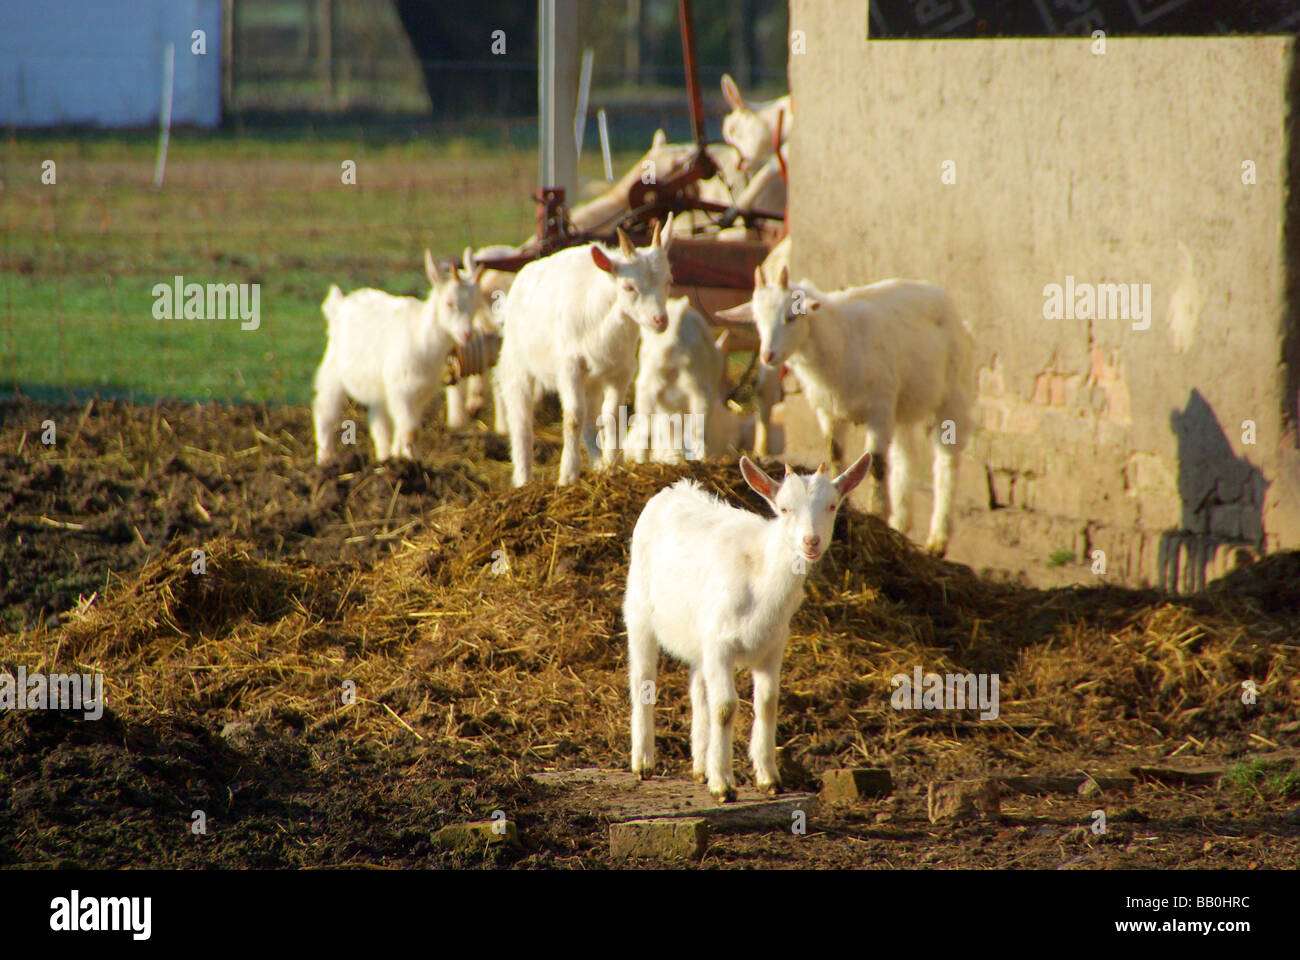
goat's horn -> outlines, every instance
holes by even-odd
[[[616,231],[622,253],[630,256],[635,254],[635,248],[631,240],[622,227],[617,227]]]
[[[760,264],[756,266],[754,275],[755,281],[755,288],[760,287],[765,285],[765,280],[762,269],[762,265]]]
[[[816,473],[821,474],[826,474],[828,471],[828,467],[827,462],[823,460],[820,464],[816,472]]]
[[[654,225],[651,243],[651,246],[656,247],[660,245],[660,241],[662,222],[656,219]]]

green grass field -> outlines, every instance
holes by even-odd
[[[173,137],[163,189],[152,189],[156,138],[142,134],[14,135],[0,149],[0,388],[46,399],[95,394],[147,401],[158,395],[185,399],[306,403],[325,338],[320,303],[331,282],[423,296],[428,291],[421,262],[424,246],[450,256],[467,244],[518,243],[532,230],[537,157],[531,147],[503,145],[498,137],[361,138],[345,128],[338,132],[210,134],[180,133]],[[152,288],[178,275],[193,283],[260,283],[260,329],[242,331],[238,320],[155,320]],[[599,177],[599,155],[583,157],[583,175]],[[356,186],[342,184],[342,163],[356,162]],[[54,160],[56,184],[42,184],[42,163]],[[626,153],[615,158],[620,173],[636,158]]]

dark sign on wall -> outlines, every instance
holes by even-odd
[[[873,39],[906,38],[1042,37],[1085,36],[1100,29],[1110,36],[1259,34],[1290,34],[1300,31],[1300,0],[1094,0],[869,0],[869,37]]]

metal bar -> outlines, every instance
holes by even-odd
[[[555,0],[538,0],[539,19],[538,28],[539,58],[538,62],[539,126],[539,182],[542,187],[554,185],[555,177],[554,109],[555,105]]]
[[[579,85],[577,106],[574,121],[575,159],[580,158],[585,134],[589,94],[594,60],[594,51],[590,48],[585,48],[583,55]]]
[[[699,82],[693,26],[692,0],[679,0],[679,13],[685,71],[692,125],[696,144],[701,147],[706,144],[701,93]]]

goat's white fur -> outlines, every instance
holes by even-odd
[[[641,513],[633,532],[624,611],[628,640],[629,687],[631,698],[631,769],[644,779],[653,775],[655,758],[653,714],[659,649],[690,665],[692,771],[720,801],[735,799],[732,747],[737,702],[735,668],[748,667],[753,675],[754,722],[750,750],[757,787],[773,793],[781,789],[774,748],[780,670],[791,617],[801,601],[806,570],[829,546],[837,508],[866,474],[871,458],[866,454],[833,481],[824,464],[811,476],[789,474],[779,484],[743,456],[739,463],[746,482],[768,502],[776,516],[766,519],[721,502],[687,479],[655,494]]]
[[[456,342],[467,343],[471,335],[473,319],[481,304],[481,294],[476,284],[463,278],[454,268],[444,280],[431,254],[425,250],[425,266],[431,289],[427,299],[394,295],[372,288],[359,289],[345,296],[337,285],[332,285],[321,307],[328,322],[328,344],[316,375],[313,408],[318,464],[330,459],[337,446],[336,433],[349,396],[368,408],[369,426],[377,460],[415,457],[415,438],[428,402],[441,386],[444,365]]]
[[[678,461],[689,453],[676,444],[692,438],[703,446],[693,453],[714,458],[737,449],[744,423],[722,401],[726,359],[701,313],[691,306],[688,297],[677,297],[667,302],[668,328],[662,333],[646,333],[641,336],[635,392],[636,423],[629,431],[628,445],[630,458],[641,463],[648,458],[661,462]],[[657,415],[659,425],[666,425],[671,417],[680,417],[680,433],[670,439],[654,429],[650,418]],[[698,423],[700,428],[688,435],[686,423]]]
[[[866,449],[874,455],[872,511],[888,517],[890,525],[904,534],[909,530],[915,464],[913,431],[920,427],[932,437],[934,500],[927,549],[939,555],[945,554],[951,532],[951,509],[960,455],[969,437],[973,381],[973,339],[944,290],[913,280],[895,279],[823,294],[806,281],[791,288],[784,270],[776,284],[767,284],[759,268],[752,302],[724,313],[733,318],[749,313],[759,329],[761,361],[772,368],[786,364],[799,381],[831,450],[844,422],[866,426]],[[888,488],[882,482],[888,465]]]
[[[740,168],[751,173],[758,171],[773,155],[773,143],[779,116],[781,127],[781,145],[786,144],[793,124],[791,97],[787,95],[771,101],[760,103],[748,103],[741,94],[735,82],[729,74],[724,74],[721,83],[723,94],[731,109],[722,122],[723,139],[735,147],[740,155]]]
[[[477,253],[467,246],[463,253],[461,277],[474,279],[482,294],[482,304],[474,317],[473,328],[476,333],[487,335],[500,335],[501,331],[498,318],[505,295],[515,276],[511,272],[485,269],[482,264],[475,266],[474,259],[477,255],[492,255],[510,248],[484,248]],[[472,374],[446,387],[446,411],[448,428],[462,429],[468,426],[472,417],[486,405],[486,384],[489,374]]]
[[[584,446],[592,463],[614,466],[621,458],[617,436],[618,410],[635,376],[640,328],[659,333],[667,326],[666,303],[670,279],[668,248],[671,242],[671,215],[661,227],[657,225],[649,248],[636,249],[621,231],[619,252],[596,246],[573,247],[528,264],[520,271],[507,296],[505,308],[506,333],[497,372],[511,441],[514,485],[520,486],[531,480],[534,405],[538,390],[558,394],[563,408],[563,445],[558,480],[559,485],[575,482],[581,472],[581,450]],[[603,416],[599,447],[596,442],[597,412]]]

